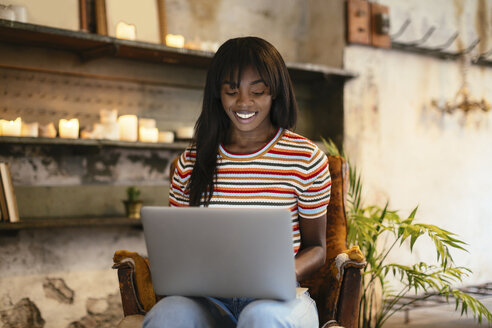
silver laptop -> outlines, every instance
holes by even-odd
[[[157,207],[142,207],[141,213],[153,284],[157,295],[168,295],[226,297],[249,297],[263,299],[289,300],[296,297],[296,283],[291,220],[290,212],[284,209],[226,209],[189,207],[185,208]]]

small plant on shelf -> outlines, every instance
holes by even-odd
[[[126,214],[127,217],[132,218],[139,219],[140,217],[140,210],[142,206],[142,200],[141,202],[140,197],[141,191],[135,186],[131,186],[126,189],[127,197],[127,199],[123,201],[125,206]]]

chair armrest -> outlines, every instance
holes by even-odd
[[[134,281],[134,274],[135,268],[132,262],[127,261],[114,264],[112,269],[117,269],[119,284],[123,310],[125,317],[131,315],[144,314],[146,313],[142,304],[140,303],[135,282]]]
[[[144,258],[137,253],[124,250],[120,250],[115,252],[113,259],[114,265],[112,267],[118,269],[118,274],[120,285],[120,289],[125,315],[136,314],[144,314],[150,310],[155,304],[157,300],[153,287],[148,260]]]
[[[336,310],[336,321],[342,326],[346,328],[356,328],[358,325],[358,321],[360,301],[360,295],[362,280],[361,270],[367,264],[364,262],[348,261],[343,264],[343,278],[340,289]]]
[[[360,292],[362,280],[361,270],[366,266],[366,261],[358,246],[353,246],[353,247],[343,252],[336,257],[334,262],[335,266],[336,277],[339,282],[339,291],[336,297],[335,317],[337,322],[342,326],[346,328],[356,328],[358,325],[358,320],[360,300]]]
[[[302,287],[308,287],[311,295],[316,302],[318,310],[320,322],[323,327],[337,326],[343,324],[347,328],[353,328],[352,322],[358,323],[350,318],[358,316],[358,312],[360,296],[361,273],[360,270],[365,267],[366,263],[364,257],[357,246],[342,252],[334,258],[328,258],[326,264],[308,280],[301,282]]]

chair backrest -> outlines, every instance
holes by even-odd
[[[301,282],[301,285],[309,288],[310,295],[316,302],[320,318],[320,322],[325,322],[334,317],[336,309],[340,287],[340,280],[333,271],[333,265],[336,257],[341,253],[347,249],[346,239],[347,237],[347,223],[345,203],[348,185],[348,166],[343,157],[337,156],[328,156],[329,162],[329,168],[332,181],[330,202],[328,206],[327,213],[326,250],[326,262],[322,268],[306,280]]]

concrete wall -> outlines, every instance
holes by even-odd
[[[490,113],[441,114],[430,107],[431,99],[451,99],[463,82],[459,63],[392,50],[383,50],[357,46],[343,47],[343,1],[337,1],[191,1],[167,0],[169,33],[181,33],[188,39],[197,38],[221,42],[230,37],[245,35],[260,35],[276,45],[287,61],[312,62],[345,68],[359,73],[361,77],[350,82],[344,90],[345,124],[345,143],[348,154],[363,172],[368,201],[383,202],[390,198],[391,207],[406,213],[420,203],[419,219],[428,223],[434,223],[457,233],[469,244],[470,253],[456,253],[456,263],[471,267],[475,272],[468,282],[473,283],[487,280],[492,268],[485,260],[488,253],[488,236],[492,231],[486,223],[492,212],[488,204],[488,187],[492,182],[490,167],[492,156],[488,142],[492,133]],[[37,306],[48,327],[67,327],[70,322],[81,321],[89,313],[105,313],[114,307],[114,296],[117,292],[116,274],[110,269],[113,250],[121,248],[145,252],[141,233],[128,228],[86,228],[26,231],[13,236],[0,235],[0,313],[10,313],[23,298],[28,298]],[[491,1],[415,1],[379,1],[391,6],[393,33],[408,15],[415,21],[405,38],[409,40],[418,38],[431,23],[444,28],[433,42],[438,44],[458,29],[463,33],[455,46],[466,47],[477,33],[484,39],[477,49],[484,51],[490,48]],[[144,80],[162,83],[168,87],[168,77],[188,79],[179,83],[191,85],[191,106],[199,106],[198,83],[192,77],[203,78],[203,72],[190,72],[183,74],[163,65],[157,70],[155,65],[126,61],[99,59],[84,67],[73,59],[55,51],[38,50],[34,57],[31,50],[12,52],[8,60],[13,65],[18,65],[17,59],[29,66],[52,67],[48,58],[59,59],[56,68],[64,71],[112,74],[116,72],[126,78],[139,75]],[[472,97],[491,97],[492,73],[490,68],[473,66],[468,70]],[[55,277],[64,280],[56,289],[68,297],[53,298],[54,289],[42,287]],[[418,247],[415,256],[435,258],[423,247]],[[137,105],[122,99],[124,108],[130,110]],[[4,56],[15,48],[1,48]],[[190,108],[190,119],[199,107]],[[115,315],[107,314],[108,320],[117,320]],[[71,304],[66,300],[71,294],[75,295]],[[142,92],[140,96],[160,93]],[[165,69],[172,74],[162,74]]]
[[[343,1],[339,0],[332,1],[312,0],[308,1],[282,0],[269,1],[255,0],[248,1],[242,0],[208,0],[204,1],[182,0],[166,0],[168,33],[178,33],[184,35],[187,40],[213,41],[221,43],[230,38],[235,37],[252,35],[262,37],[276,46],[286,61],[322,63],[333,66],[341,67],[344,41],[343,24],[337,24],[344,21],[343,8]]]
[[[459,111],[452,114],[445,114],[430,106],[433,99],[440,101],[452,100],[464,81],[463,68],[459,61],[452,60],[448,61],[394,50],[384,50],[352,45],[345,48],[344,67],[359,73],[359,78],[347,83],[345,90],[345,146],[350,157],[362,172],[366,194],[367,203],[375,202],[383,205],[389,199],[391,208],[401,210],[401,215],[406,215],[419,204],[418,221],[437,225],[458,234],[459,238],[467,242],[469,252],[453,252],[456,264],[470,267],[474,272],[465,283],[472,284],[490,281],[492,266],[488,260],[492,228],[489,221],[492,214],[490,187],[492,183],[492,151],[490,145],[492,134],[492,112],[472,112],[466,115]],[[393,34],[408,16],[413,22],[401,40],[415,40],[421,37],[429,26],[434,25],[438,28],[436,35],[429,40],[429,46],[441,44],[458,29],[460,36],[450,50],[463,49],[479,35],[482,41],[473,53],[482,53],[492,47],[492,1],[379,1],[390,7]],[[473,65],[466,70],[471,98],[478,100],[484,98],[492,103],[492,68]],[[428,243],[417,243],[413,257],[398,249],[391,258],[398,261],[435,260],[435,252],[429,250]]]
[[[70,228],[25,230],[16,235],[0,235],[0,319],[0,327],[42,327],[39,319],[35,320],[34,309],[38,310],[40,316],[45,323],[44,327],[114,327],[123,316],[116,272],[111,269],[113,252],[117,249],[127,249],[145,254],[146,253],[142,232],[131,228],[95,228]],[[25,298],[29,300],[26,305]]]
[[[103,108],[117,108],[120,115],[130,113],[157,119],[158,129],[173,129],[180,126],[193,124],[199,112],[205,70],[110,58],[101,58],[82,63],[75,54],[51,49],[4,44],[0,44],[0,76],[3,90],[0,96],[0,116],[5,119],[13,119],[19,115],[28,120],[46,123],[68,116],[77,116],[83,126],[97,122],[99,110]],[[24,229],[17,234],[0,234],[0,327],[113,327],[122,316],[116,273],[111,269],[113,252],[118,249],[126,249],[146,254],[142,232],[131,228],[95,228]],[[163,205],[166,199],[168,164],[177,151],[86,147],[22,145],[8,146],[1,144],[0,159],[10,162],[21,217],[55,217],[121,215],[123,208],[120,201],[128,184],[141,186],[144,202]],[[215,41],[222,42],[231,37],[255,35],[265,38],[275,45],[287,61],[311,62],[341,67],[344,41],[342,1],[239,1],[201,1],[167,0],[168,32],[183,34],[188,40]],[[77,30],[75,1],[67,2],[63,19],[46,19],[35,0],[13,0],[7,2],[28,7],[28,22]],[[318,108],[317,116],[327,104],[318,104],[323,97],[318,93],[314,102],[310,83],[296,86],[302,116],[311,105]],[[336,106],[341,107],[341,88],[340,84],[330,97],[337,100]],[[42,9],[59,13],[60,9],[51,1]],[[309,131],[309,123],[301,118],[300,131]]]

